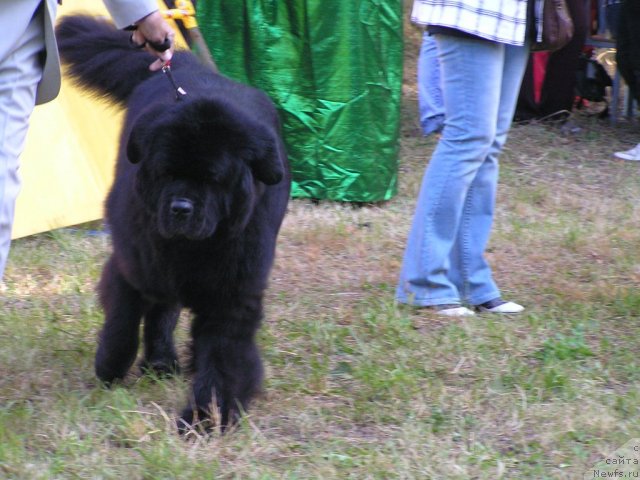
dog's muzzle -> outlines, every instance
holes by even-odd
[[[160,235],[166,239],[177,238],[184,238],[192,240],[200,240],[213,234],[218,223],[207,221],[202,207],[198,205],[197,200],[192,200],[185,196],[174,196],[167,199],[167,203],[161,206],[158,217],[158,227]]]

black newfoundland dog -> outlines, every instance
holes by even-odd
[[[187,92],[179,100],[167,74],[147,70],[154,57],[129,45],[129,34],[116,30],[110,23],[85,16],[63,18],[57,29],[60,52],[69,74],[81,85],[127,108],[116,171],[116,177],[106,203],[106,217],[112,233],[113,252],[103,270],[98,292],[106,315],[94,364],[98,378],[108,383],[124,377],[137,357],[141,319],[144,319],[144,367],[161,373],[176,371],[178,362],[172,336],[182,307],[192,311],[192,394],[178,422],[182,430],[218,412],[222,428],[234,421],[260,387],[263,369],[254,337],[261,321],[263,296],[274,257],[276,240],[290,194],[290,176],[275,108],[264,93],[209,71],[190,52],[175,52],[171,70],[176,83]]]

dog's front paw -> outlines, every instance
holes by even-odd
[[[181,374],[181,368],[177,358],[158,358],[142,360],[139,364],[139,368],[142,373],[151,373],[161,378],[169,377]]]
[[[109,338],[110,342],[104,341],[100,342],[96,353],[94,366],[97,377],[104,383],[109,384],[117,380],[124,379],[135,360],[136,356],[136,352],[137,342],[122,342],[118,345]]]
[[[110,387],[111,385],[120,381],[126,376],[128,369],[121,368],[115,369],[110,365],[105,362],[95,362],[95,373],[98,378],[106,387]]]

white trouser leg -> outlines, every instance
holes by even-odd
[[[44,50],[44,23],[42,9],[38,9],[21,38],[16,48],[0,60],[0,281],[4,272],[10,245],[15,203],[20,187],[20,181],[18,173],[20,155],[23,150],[30,116],[35,104],[36,89],[42,75],[42,57]]]

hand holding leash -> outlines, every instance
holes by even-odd
[[[159,11],[155,11],[137,22],[132,28],[133,32],[131,36],[131,41],[134,46],[145,49],[159,58],[149,66],[150,70],[155,71],[160,70],[165,64],[171,60],[174,49],[174,43],[173,39],[175,35],[174,31],[164,19],[162,15]]]

